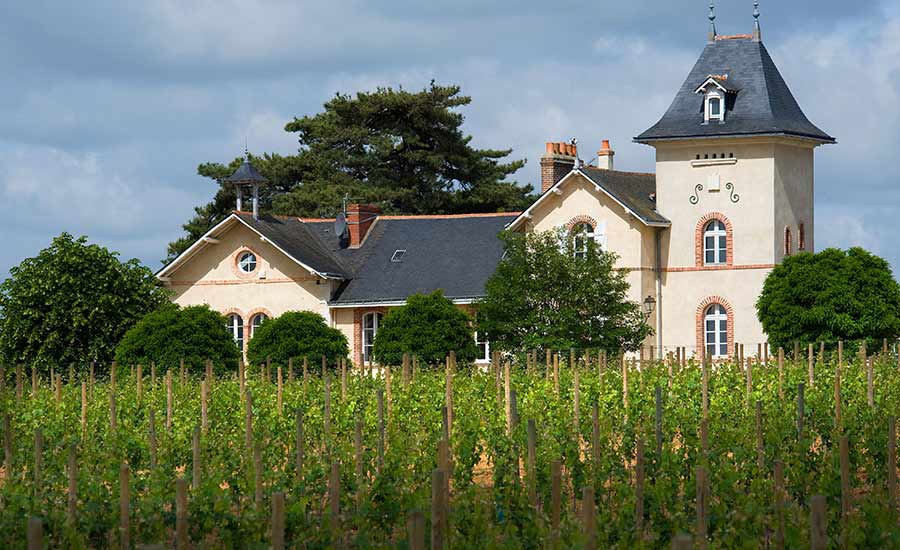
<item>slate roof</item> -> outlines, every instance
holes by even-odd
[[[265,177],[255,168],[247,157],[231,176],[224,178],[224,182],[234,184],[242,184],[263,183],[267,181]]]
[[[834,139],[810,122],[802,111],[763,44],[748,38],[717,39],[706,47],[667,111],[659,122],[635,138],[636,142],[649,142],[654,140],[747,135],[788,135],[813,139],[832,144]],[[728,87],[736,92],[727,94],[725,119],[724,123],[714,122],[703,124],[703,96],[694,92],[709,76],[728,74]]]
[[[297,218],[266,216],[260,216],[259,220],[255,220],[251,214],[243,212],[234,213],[245,223],[260,233],[294,259],[308,266],[317,272],[338,278],[348,278],[352,273],[329,249],[314,230],[306,223]]]
[[[583,165],[580,170],[587,178],[602,188],[632,211],[647,224],[669,224],[669,220],[656,211],[655,195],[656,191],[656,174],[627,172],[611,170],[605,170]]]

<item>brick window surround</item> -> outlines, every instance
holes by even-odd
[[[565,229],[567,233],[571,233],[574,227],[582,223],[588,223],[595,231],[598,225],[597,221],[593,218],[589,216],[585,215],[577,215],[569,220],[565,225]]]
[[[379,313],[383,315],[387,313],[387,308],[381,307],[379,308],[358,308],[354,309],[354,313],[353,322],[354,326],[353,333],[353,361],[356,366],[360,368],[363,366],[362,343],[362,319],[364,315],[371,313]]]
[[[717,212],[710,212],[700,218],[695,229],[695,267],[700,267],[710,269],[727,269],[733,267],[733,248],[734,244],[733,225],[731,221],[724,214]],[[707,224],[711,221],[716,219],[720,221],[724,224],[726,233],[726,264],[705,265],[704,261],[704,234]]]
[[[263,314],[269,319],[273,319],[273,316],[270,310],[262,307],[257,308],[253,309],[246,315],[245,320],[245,340],[249,341],[250,338],[252,338],[252,322],[255,316],[259,314]]]
[[[728,356],[733,356],[735,347],[734,340],[734,311],[732,305],[726,300],[719,296],[709,296],[700,302],[696,310],[696,348],[698,357],[702,357],[706,354],[705,335],[705,318],[707,309],[712,305],[716,304],[720,305],[725,309],[727,317],[727,329],[726,333],[727,341],[727,350]]]
[[[231,268],[236,277],[243,280],[248,280],[257,277],[262,267],[262,258],[258,252],[258,251],[248,246],[242,246],[233,253],[231,260]],[[256,267],[251,273],[246,273],[241,270],[238,264],[241,256],[247,252],[253,253],[256,258]]]

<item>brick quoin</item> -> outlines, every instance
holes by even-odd
[[[715,219],[719,220],[725,225],[726,235],[726,267],[733,267],[733,224],[724,214],[717,212],[711,212],[701,217],[696,226],[695,233],[695,267],[705,267],[704,260],[704,233],[706,225],[711,221]]]
[[[709,296],[700,302],[696,310],[696,321],[695,325],[696,333],[696,341],[697,357],[704,357],[706,352],[705,341],[705,317],[707,308],[712,305],[716,304],[720,305],[725,309],[727,317],[727,329],[726,334],[727,340],[727,352],[728,356],[734,356],[734,311],[731,303],[719,296]]]

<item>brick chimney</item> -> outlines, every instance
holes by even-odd
[[[559,142],[547,142],[545,155],[541,158],[541,192],[545,193],[573,169],[577,155],[577,149],[575,145],[569,143]]]
[[[349,248],[358,248],[365,238],[366,234],[381,212],[379,208],[373,205],[355,204],[348,204],[346,214],[349,236]]]
[[[597,155],[598,159],[597,162],[597,166],[599,169],[610,170],[614,170],[614,158],[615,152],[611,149],[609,140],[603,140],[601,148]]]

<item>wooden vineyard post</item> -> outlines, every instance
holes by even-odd
[[[808,383],[810,388],[812,388],[814,384],[814,356],[813,345],[811,342],[808,346],[807,369],[808,367]]]
[[[294,358],[293,357],[289,357],[288,362],[288,371],[287,378],[288,384],[293,384],[294,380],[294,373],[293,362]]]
[[[347,379],[347,372],[346,363],[343,358],[338,361],[339,362],[341,378],[341,398],[342,402],[345,402],[347,398],[347,392],[348,388]]]
[[[201,430],[200,426],[195,426],[192,436],[192,489],[195,491],[199,489],[202,465],[201,458]]]
[[[176,479],[176,548],[179,550],[187,550],[188,546],[187,503],[187,480],[183,478]]]
[[[582,531],[584,538],[584,546],[585,550],[595,550],[597,547],[597,535],[594,491],[593,487],[588,486],[583,488],[582,499]]]
[[[813,495],[810,500],[810,541],[812,550],[826,550],[828,546],[827,527],[826,519],[827,509],[826,497],[823,495]]]
[[[272,494],[271,513],[271,543],[273,550],[284,550],[285,546],[285,494],[282,492],[276,492]]]
[[[279,417],[283,415],[283,375],[282,368],[279,364],[277,367],[277,373],[276,375],[277,379],[276,383],[277,387],[276,394],[276,405]]]
[[[450,432],[452,433],[454,412],[453,405],[453,373],[451,359],[452,356],[448,356],[447,361],[447,366],[445,374],[445,404],[447,408],[448,426]]]
[[[409,550],[424,550],[425,546],[425,518],[423,513],[419,510],[414,510],[408,513],[407,520],[407,533]]]
[[[709,359],[705,357],[702,364],[702,416],[704,419],[708,418],[708,381]]]
[[[69,444],[69,450],[67,468],[68,481],[67,502],[67,522],[70,527],[76,525],[77,497],[77,455],[75,442]]]
[[[655,392],[655,430],[656,452],[656,459],[658,463],[661,462],[662,454],[663,437],[662,426],[663,411],[662,398],[662,391],[660,387],[656,385]]]
[[[201,429],[204,434],[208,432],[208,397],[209,385],[207,380],[202,380],[200,385],[201,401]]]
[[[152,361],[150,364],[151,372],[151,386],[154,390],[156,386],[156,381],[157,375],[156,370],[156,366],[155,362]]]
[[[43,550],[44,546],[43,537],[43,524],[41,519],[36,517],[29,517],[27,525],[27,550]]]
[[[43,459],[43,435],[42,431],[39,427],[35,432],[34,439],[34,466],[33,477],[35,501],[36,501],[39,509],[42,496],[42,481]]]
[[[431,550],[442,550],[445,545],[445,533],[444,528],[446,524],[446,519],[444,515],[446,509],[444,505],[445,499],[444,491],[445,487],[446,473],[440,469],[434,469],[432,473],[432,493],[431,524]]]
[[[207,359],[205,362],[205,377],[209,384],[212,384],[214,381],[214,374],[213,363],[211,359]]]
[[[599,476],[600,462],[601,458],[600,439],[599,412],[599,402],[595,400],[592,411],[592,425],[591,448],[591,452],[592,466],[595,478]]]
[[[838,360],[837,362],[838,366],[842,366],[843,360],[843,341],[839,339],[838,344]]]
[[[698,548],[707,548],[707,522],[706,518],[707,508],[707,469],[701,466],[695,469],[696,475],[696,490],[695,513],[696,517],[695,540]]]
[[[404,352],[402,357],[401,378],[401,383],[404,389],[409,388],[410,378],[410,356],[408,352]]]
[[[304,357],[302,367],[302,390],[304,395],[307,395],[309,374],[308,369],[308,357]]]
[[[574,369],[573,374],[573,427],[575,434],[576,440],[580,442],[581,440],[580,417],[580,382],[578,369]]]
[[[536,451],[536,424],[534,419],[529,419],[527,423],[527,468],[529,500],[536,510],[539,505],[537,493]]]
[[[797,391],[797,428],[798,440],[802,440],[804,427],[805,415],[805,386],[802,382],[798,384]]]
[[[706,460],[708,453],[708,419],[702,417],[699,424],[699,431],[701,443],[701,448],[703,455],[703,459]]]
[[[765,458],[763,432],[762,421],[762,402],[757,399],[755,409],[756,444],[757,460],[757,466],[761,476],[765,471]]]
[[[376,394],[377,402],[377,431],[378,431],[376,463],[376,472],[378,476],[382,475],[384,464],[385,442],[384,400],[383,390],[379,389]]]
[[[3,427],[4,463],[4,471],[11,473],[12,471],[13,456],[12,445],[11,420],[9,412],[3,414]]]
[[[259,441],[255,441],[253,448],[254,487],[254,501],[257,511],[262,511],[263,503],[263,488],[262,473],[263,469],[261,449]]]
[[[449,494],[450,488],[450,480],[452,476],[452,471],[449,440],[445,439],[441,439],[438,443],[437,455],[437,466],[444,474],[445,485],[444,490],[446,494]]]
[[[643,437],[639,437],[636,443],[635,482],[635,531],[638,542],[643,539],[644,501],[644,446]]]
[[[86,437],[87,425],[87,386],[85,381],[81,381],[81,425],[82,437]]]
[[[238,374],[239,394],[242,401],[245,393],[245,384],[246,374],[245,365],[242,359],[238,363]]]
[[[514,434],[518,425],[519,419],[517,408],[517,394],[515,390],[510,390],[510,437]],[[514,440],[512,441],[512,447],[514,466],[514,476],[517,481],[519,478],[519,449]]]
[[[798,341],[794,341],[793,344],[793,349],[792,360],[795,364],[799,362],[800,358],[800,342]]]
[[[746,366],[746,393],[745,400],[748,407],[752,403],[751,399],[753,388],[753,360],[748,359]]]
[[[776,460],[774,464],[774,491],[775,523],[775,548],[778,550],[783,550],[785,543],[785,533],[784,508],[785,495],[784,478],[784,465],[782,461]]]
[[[560,522],[561,518],[561,487],[562,483],[561,474],[561,460],[554,460],[551,464],[551,526],[554,540],[558,539],[559,535]]]
[[[327,373],[324,373],[324,408],[323,415],[324,441],[327,453],[330,453],[331,445],[331,403],[330,378]]]
[[[337,547],[341,546],[340,519],[340,465],[336,462],[331,463],[330,475],[328,481],[329,524],[333,546]]]
[[[505,405],[507,421],[507,433],[511,435],[512,429],[512,420],[510,406],[511,380],[511,376],[510,369],[511,371],[510,363],[507,361],[504,366],[505,388]]]
[[[245,394],[245,448],[248,453],[252,451],[253,444],[252,431],[253,416],[252,409],[252,392],[248,389]]]
[[[834,389],[834,413],[835,427],[839,432],[842,428],[841,393],[841,365],[839,361],[835,368]]]
[[[384,366],[385,384],[386,412],[386,423],[389,423],[392,415],[392,372],[390,366]]]
[[[558,396],[560,392],[559,373],[559,354],[554,352],[553,357],[553,373],[554,393]]]
[[[887,485],[891,510],[896,514],[898,499],[897,468],[897,461],[896,448],[897,444],[896,417],[892,416],[889,419],[889,430],[887,456]]]
[[[173,406],[172,371],[167,369],[166,380],[166,431],[171,434],[173,418]]]
[[[778,390],[779,398],[782,402],[784,399],[784,352],[783,348],[779,347],[778,352]]]
[[[120,496],[119,503],[120,521],[119,532],[120,546],[122,550],[129,550],[131,546],[130,543],[130,489],[129,485],[130,469],[127,463],[123,463],[120,468]]]
[[[295,447],[295,462],[296,474],[298,481],[302,481],[303,477],[304,448],[303,417],[302,411],[298,409],[296,412]]]
[[[148,430],[150,459],[150,469],[155,471],[157,463],[157,438],[155,420],[155,412],[151,407],[148,416],[149,426]]]
[[[117,428],[116,419],[116,391],[114,387],[111,387],[109,394],[109,417],[110,431],[115,432]]]
[[[138,364],[136,368],[137,375],[136,376],[136,381],[137,399],[139,403],[142,402],[143,384],[142,369],[142,365]]]
[[[22,365],[16,365],[16,394],[17,404],[21,402],[23,395],[23,380]]]
[[[839,449],[840,457],[841,491],[841,502],[842,520],[845,524],[851,511],[851,498],[850,473],[849,448],[849,443],[848,436],[845,435],[840,438],[840,445]]]
[[[875,404],[874,399],[874,379],[873,358],[868,358],[866,361],[867,385],[867,403],[870,408],[874,408]]]
[[[357,488],[356,500],[358,506],[362,498],[362,488],[364,483],[363,444],[363,423],[360,417],[355,421],[354,440],[354,460]]]

